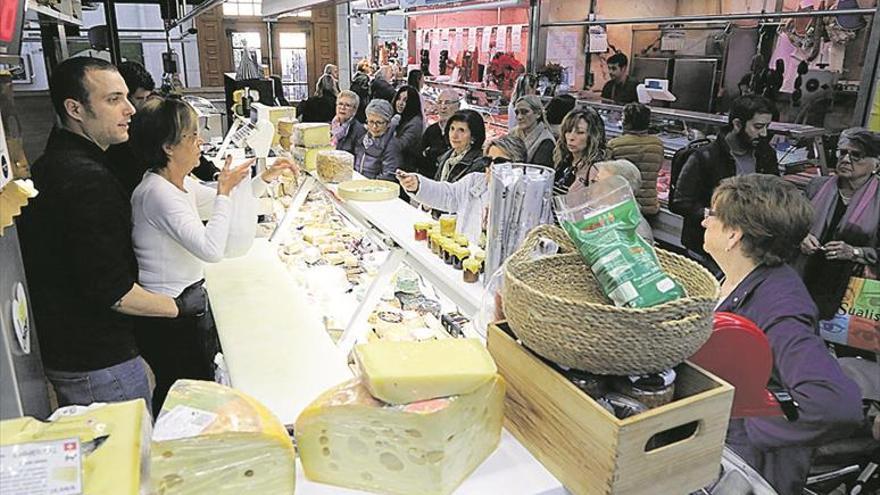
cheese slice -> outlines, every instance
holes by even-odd
[[[308,171],[312,171],[316,170],[316,164],[318,153],[322,151],[329,151],[334,149],[333,147],[320,145],[319,146],[310,148],[300,147],[296,147],[292,149],[292,156],[293,160],[300,168]]]
[[[58,410],[64,412],[51,422],[43,422],[31,417],[24,417],[0,421],[0,445],[5,446],[34,442],[79,438],[82,457],[82,478],[84,493],[91,495],[133,495],[147,492],[148,478],[151,418],[142,399],[110,404],[97,404],[87,407],[75,406]],[[68,475],[72,473],[52,473],[52,475]]]
[[[297,442],[305,474],[310,480],[344,487],[391,494],[445,495],[450,493],[495,450],[500,439],[505,383],[500,374],[470,394],[415,403],[404,406],[387,405],[373,398],[359,379],[351,380],[325,392],[302,412],[295,425]]]
[[[457,339],[426,340],[417,342],[397,341],[379,341],[358,345],[354,352],[366,386],[374,397],[390,404],[403,404],[430,399],[470,393],[492,379],[497,372],[495,362],[481,341],[471,338]]]
[[[285,428],[275,416],[257,401],[238,391],[212,382],[178,380],[171,388],[156,423],[153,439],[151,460],[152,488],[155,493],[166,495],[240,495],[246,493],[293,494],[295,486],[295,451]]]
[[[327,123],[300,123],[294,125],[292,137],[295,146],[310,148],[322,146],[329,146],[331,142],[331,126]]]

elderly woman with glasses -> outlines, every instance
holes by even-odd
[[[355,153],[355,170],[369,179],[395,180],[395,173],[402,163],[402,155],[399,146],[399,140],[395,138],[395,126],[391,123],[394,113],[391,103],[381,99],[374,99],[366,107],[367,125],[367,134],[356,144]]]
[[[802,254],[796,267],[803,273],[805,283],[819,308],[820,319],[831,319],[837,312],[851,276],[875,278],[880,274],[880,259],[878,253],[880,214],[880,133],[853,127],[843,132],[838,144],[838,160],[835,176],[815,177],[807,187],[806,192],[815,210],[810,231],[800,244]]]
[[[132,194],[132,240],[139,270],[139,284],[149,291],[176,297],[188,288],[204,282],[204,264],[220,262],[248,231],[252,242],[256,218],[255,197],[266,191],[266,184],[286,169],[296,170],[290,162],[281,158],[270,168],[251,181],[252,193],[238,194],[234,192],[250,173],[252,160],[232,168],[229,157],[219,174],[216,189],[202,184],[189,175],[199,162],[202,141],[199,134],[198,116],[193,108],[183,100],[158,98],[147,101],[132,119],[130,137],[133,149],[151,167]],[[212,356],[204,355],[213,322],[209,305],[206,313],[200,316],[173,319],[139,318],[136,335],[138,346],[155,373],[156,383],[152,401],[154,413],[158,412],[171,385],[179,378],[213,380]],[[245,217],[248,211],[255,212],[252,218]]]
[[[526,145],[528,152],[526,162],[528,163],[552,167],[553,161],[553,154],[556,141],[546,120],[544,107],[539,96],[527,95],[516,100],[514,110],[517,124],[510,133],[520,138]]]
[[[354,91],[344,90],[339,93],[336,103],[336,114],[331,123],[331,128],[332,142],[337,150],[346,151],[354,155],[355,151],[356,143],[362,140],[366,133],[365,125],[356,119],[356,113],[359,107],[360,100],[358,95]]]
[[[519,138],[508,135],[490,142],[486,148],[486,153],[482,160],[485,172],[474,172],[454,183],[436,181],[417,174],[398,172],[398,178],[404,190],[418,202],[430,207],[458,215],[456,229],[468,237],[472,243],[479,243],[483,228],[486,210],[488,206],[488,181],[491,164],[510,162],[523,162],[527,152],[524,144]]]
[[[724,179],[714,191],[702,224],[706,230],[703,247],[724,273],[717,311],[728,312],[750,319],[767,335],[773,358],[773,371],[769,386],[790,393],[796,404],[797,417],[793,421],[782,417],[757,417],[732,419],[728,427],[727,444],[769,482],[780,494],[800,494],[809,471],[814,447],[845,437],[862,422],[861,394],[857,385],[847,377],[816,332],[818,311],[809,293],[795,270],[786,263],[797,253],[799,243],[808,232],[814,209],[796,186],[774,175],[749,174]],[[748,365],[749,356],[743,355],[744,366]]]

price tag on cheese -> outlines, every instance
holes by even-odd
[[[0,447],[0,486],[4,495],[82,495],[82,472],[80,442],[78,438],[67,438],[67,439],[11,445]]]
[[[217,418],[218,414],[182,405],[178,405],[169,411],[162,413],[156,422],[153,432],[152,440],[155,442],[165,441],[196,436],[200,434]]]

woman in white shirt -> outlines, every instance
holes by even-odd
[[[139,283],[150,291],[176,296],[189,286],[204,283],[204,263],[219,262],[243,236],[251,236],[244,242],[251,243],[256,219],[254,202],[266,189],[266,185],[285,169],[297,170],[289,161],[281,160],[250,182],[242,182],[250,174],[252,159],[233,168],[229,156],[218,176],[216,189],[204,185],[189,175],[199,161],[201,140],[198,128],[198,117],[190,105],[176,98],[150,100],[131,120],[131,145],[150,167],[132,195],[133,244],[139,267]],[[140,351],[155,373],[156,385],[153,395],[154,413],[160,409],[168,390],[175,380],[182,378],[213,380],[212,355],[213,320],[209,306],[203,316],[172,319],[140,318],[137,335]]]

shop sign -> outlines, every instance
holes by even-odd
[[[399,0],[366,0],[367,6],[367,10],[392,10],[400,8],[400,4]]]
[[[406,9],[411,8],[430,6],[447,4],[460,2],[462,0],[399,0],[400,8]]]

